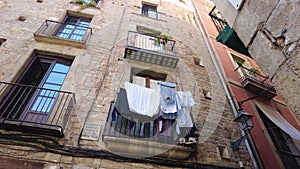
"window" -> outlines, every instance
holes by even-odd
[[[243,59],[233,54],[231,54],[232,56],[234,66],[237,72],[239,73],[240,77],[243,77],[246,73],[247,75],[246,69],[245,69],[247,66],[246,61]]]
[[[75,40],[82,41],[89,27],[89,26],[91,19],[72,16],[68,15],[65,19],[61,27],[58,31],[56,35],[58,37],[62,38]]]
[[[299,152],[290,136],[281,129],[274,123],[262,112],[260,108],[256,107],[257,110],[269,135],[270,136],[273,143],[286,169],[291,169],[300,168],[300,160],[299,155],[298,157]]]
[[[143,4],[142,10],[142,14],[149,17],[154,18],[158,19],[156,18],[158,18],[157,7],[158,6],[147,5],[149,4]]]
[[[14,119],[18,120],[42,123],[46,122],[49,117],[57,99],[61,88],[68,72],[70,68],[72,61],[64,59],[51,57],[42,55],[36,55],[31,62],[27,67],[24,72],[18,80],[16,84],[19,84],[12,87],[5,100],[1,105],[0,109],[1,117]]]
[[[230,0],[228,1],[232,4],[235,9],[239,10],[239,9],[242,5],[243,4],[243,0]]]
[[[7,39],[3,38],[0,38],[0,46],[5,42],[6,42]]]
[[[150,70],[143,70],[136,68],[132,68],[131,70],[131,74],[130,81],[134,83],[134,78],[136,77],[143,78],[144,80],[144,84],[146,84],[141,86],[147,87],[150,82],[150,80],[153,81],[165,81],[167,78],[167,74],[155,72]]]

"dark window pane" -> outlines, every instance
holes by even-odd
[[[156,6],[152,6],[144,4],[142,8],[142,14],[149,17],[156,18],[157,18],[157,8]]]

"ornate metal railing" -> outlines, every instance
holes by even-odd
[[[162,121],[163,128],[164,132],[159,132],[159,119],[147,122],[142,122],[132,121],[123,116],[115,108],[115,104],[113,101],[110,106],[109,112],[106,123],[103,136],[109,136],[123,138],[130,138],[138,140],[158,142],[160,143],[171,144],[175,145],[178,144],[182,144],[182,145],[194,143],[196,139],[194,135],[194,128],[180,128],[180,135],[177,135],[176,130],[175,120]],[[165,123],[169,129],[165,129]]]
[[[236,70],[236,72],[239,68],[243,75],[240,79],[241,83],[243,87],[247,88],[256,94],[264,91],[266,92],[266,96],[270,98],[276,96],[276,90],[268,79],[268,77],[261,75],[257,69],[252,68],[248,68],[241,66],[239,66]]]
[[[75,41],[80,42],[85,44],[92,34],[92,29],[88,27],[78,25],[74,24],[58,22],[56,21],[46,20],[35,33],[35,35],[40,35],[45,36],[58,38],[65,39],[72,41]]]
[[[157,36],[158,37],[142,34],[135,32],[129,31],[128,34],[126,44],[125,58],[127,58],[144,62],[161,65],[164,66],[172,67],[176,67],[177,64],[179,60],[175,51],[175,42],[176,41],[165,38]]]
[[[216,12],[216,6],[214,6],[212,10],[209,12],[209,16],[210,16],[214,24],[218,31],[219,32],[220,32],[224,29],[227,24],[227,23],[220,13],[218,12]]]
[[[63,131],[66,126],[72,109],[75,103],[75,98],[74,93],[69,92],[50,89],[14,83],[0,82],[0,127],[5,129],[14,130],[20,130],[26,132],[35,132],[42,134],[48,134],[44,131],[49,131],[50,136],[54,133],[58,134],[57,136],[63,137]],[[51,130],[59,130],[52,133],[51,134]],[[27,127],[31,127],[30,129]]]

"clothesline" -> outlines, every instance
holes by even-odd
[[[156,85],[152,80],[152,88],[147,88],[133,83],[125,82],[125,89],[120,88],[115,106],[117,111],[125,117],[133,121],[140,122],[148,122],[160,119],[158,124],[160,129],[164,129],[164,132],[170,133],[169,128],[171,125],[170,120],[175,120],[176,127],[176,131],[179,135],[180,127],[193,127],[193,124],[190,112],[191,107],[195,104],[192,94],[189,92],[180,91],[180,92],[175,91],[176,84],[169,82],[156,82]],[[137,82],[140,84],[145,85],[143,81],[139,78],[135,78],[133,82]]]

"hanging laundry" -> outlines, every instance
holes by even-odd
[[[157,114],[159,110],[158,110],[160,102],[160,94],[158,91],[137,85],[132,83],[126,82],[125,83],[125,88],[127,95],[128,104],[131,111],[141,115],[145,115],[151,117],[152,117]]]
[[[177,92],[179,97],[181,101],[182,109],[182,113],[180,113],[177,119],[179,128],[180,127],[193,127],[193,123],[191,118],[190,111],[191,107],[194,106],[195,102],[192,95],[189,91],[185,92],[181,91],[183,92]]]
[[[178,116],[177,120],[179,128],[180,127],[193,127],[193,124],[190,113],[190,108],[188,107],[183,107],[182,109],[182,113]]]
[[[177,119],[178,115],[178,113],[177,112],[173,113],[166,113],[162,111],[161,110],[160,114],[163,119]]]
[[[162,132],[162,120],[159,120],[159,124],[158,122],[159,126],[159,132]]]
[[[183,106],[190,107],[194,106],[195,102],[192,95],[189,91],[185,92],[187,91],[181,91],[177,92],[177,93],[181,101],[181,105]]]
[[[161,92],[160,99],[160,110],[164,113],[175,113],[178,111],[178,107],[180,110],[180,106],[178,106],[179,102],[178,97],[175,90],[176,84],[169,82],[163,82],[159,81],[158,83],[160,86],[160,94]]]
[[[159,85],[157,80],[150,79],[150,88],[156,90],[156,91],[160,91],[160,85]]]
[[[151,117],[149,116],[143,115],[133,112],[130,110],[127,98],[127,93],[125,89],[121,88],[117,96],[116,104],[115,105],[117,112],[118,112],[124,117],[132,121],[137,122],[147,122],[155,120],[159,115],[158,113],[155,115]]]
[[[173,125],[172,127],[173,123],[172,120],[162,120],[162,131],[160,131],[160,135],[167,136],[167,137],[171,137],[173,132]]]

